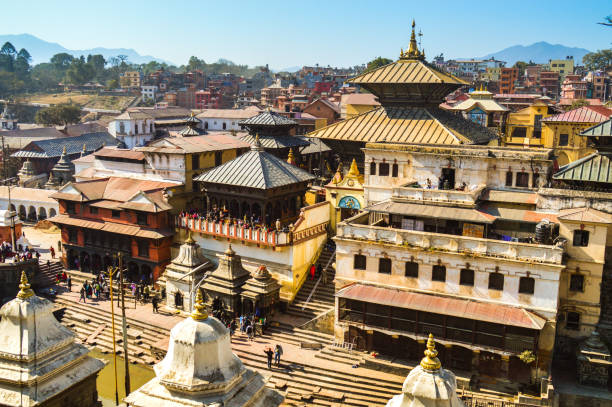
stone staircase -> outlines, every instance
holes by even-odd
[[[331,242],[326,245],[319,258],[316,264],[321,264],[323,268],[327,270],[327,283],[324,284],[323,279],[319,278],[313,281],[308,277],[300,289],[293,302],[287,308],[286,313],[294,316],[312,319],[334,308],[334,299],[335,289],[333,281],[335,275],[335,271],[332,266],[335,256],[335,245]]]
[[[35,277],[32,283],[33,287],[37,289],[51,286],[55,284],[57,274],[63,272],[63,267],[60,261],[55,260],[49,262],[49,267],[47,264],[47,260],[42,260],[42,258],[39,262],[39,268],[40,272]]]

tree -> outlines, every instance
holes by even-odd
[[[70,66],[67,71],[64,79],[66,83],[77,85],[81,85],[88,82],[92,80],[95,74],[94,70],[91,65],[90,65],[85,62],[85,59],[82,55],[81,57],[73,60]]]
[[[606,49],[586,54],[583,58],[583,62],[585,66],[590,70],[603,70],[612,65],[612,49]]]
[[[378,68],[393,62],[392,60],[387,58],[377,57],[368,63],[366,67],[365,72],[367,72]]]
[[[526,65],[527,67],[527,63],[523,61],[517,61],[513,66],[514,68],[518,68],[519,74],[518,72],[518,77],[521,78],[524,76]]]
[[[589,104],[589,102],[583,99],[580,99],[573,102],[570,107],[569,110],[572,110],[577,109],[581,107],[588,106]]]
[[[53,106],[39,110],[35,116],[35,122],[39,124],[48,125],[65,125],[80,122],[81,111],[80,107],[72,104],[61,104],[59,105]]]
[[[106,82],[106,87],[111,90],[119,88],[120,84],[118,80],[116,79],[111,79]]]
[[[65,71],[70,65],[74,59],[74,58],[71,54],[65,53],[57,53],[59,54],[55,54],[50,60],[50,63],[54,65],[57,69],[61,71]]]

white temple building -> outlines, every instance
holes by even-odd
[[[265,379],[261,374],[246,368],[231,349],[229,332],[220,321],[206,313],[201,291],[197,290],[196,299],[192,316],[179,323],[171,330],[168,350],[164,359],[153,367],[157,376],[123,399],[128,406],[143,407],[223,406],[228,407],[277,407],[283,400],[283,396],[273,390],[266,387]]]
[[[455,376],[451,371],[441,368],[441,362],[437,357],[438,353],[435,349],[435,342],[432,334],[430,334],[427,343],[427,348],[425,351],[425,357],[421,360],[420,365],[414,368],[408,375],[403,384],[402,394],[394,396],[387,404],[386,407],[465,407],[464,403],[459,399],[456,393],[456,380]]]
[[[21,275],[20,290],[16,298],[5,304],[0,310],[0,406],[68,406],[91,407],[99,405],[96,387],[96,379],[99,372],[105,365],[102,361],[88,356],[89,351],[85,346],[75,343],[75,335],[67,328],[61,325],[52,314],[53,306],[51,302],[35,295],[28,282],[25,272]]]

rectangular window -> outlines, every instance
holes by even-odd
[[[121,211],[117,210],[112,210],[112,217],[115,218],[120,218],[121,216]]]
[[[506,172],[506,178],[505,185],[509,187],[513,186],[513,174],[511,171],[507,171],[509,172]]]
[[[138,125],[139,124],[135,123],[134,128],[134,132],[137,136],[138,132]]]
[[[418,263],[414,262],[406,262],[405,265],[405,277],[418,278]]]
[[[524,294],[534,294],[535,281],[533,278],[529,277],[521,277],[519,281],[519,293]]]
[[[560,134],[559,142],[559,146],[567,146],[568,144],[569,139],[569,135],[567,134]]]
[[[580,314],[575,312],[568,312],[567,315],[566,325],[566,329],[571,330],[579,330],[580,328]]]
[[[573,241],[573,246],[581,247],[585,247],[588,246],[589,238],[589,231],[581,230],[574,230]]]
[[[192,154],[191,158],[192,160],[192,164],[191,162],[192,168],[192,170],[195,170],[200,168],[200,164],[199,155],[197,154]]]
[[[529,176],[527,172],[518,172],[516,176],[516,186],[519,187],[528,187],[528,184]]]
[[[76,209],[76,206],[74,202],[67,202],[66,205],[66,210],[68,214],[75,214],[76,212],[75,207]]]
[[[525,138],[527,134],[527,129],[524,127],[515,127],[512,132],[512,137],[515,138]]]
[[[140,225],[147,225],[147,214],[145,213],[137,213],[137,223]]]
[[[388,176],[389,174],[389,164],[387,163],[380,163],[379,166],[379,176]]]
[[[68,241],[72,243],[78,243],[78,231],[77,229],[69,228],[68,231]]]
[[[434,281],[445,282],[446,278],[446,267],[442,265],[434,265],[432,269],[432,281]]]
[[[98,213],[98,209],[99,208],[95,207],[90,206],[89,209],[90,214],[95,215],[99,214]]]
[[[572,291],[577,292],[581,292],[583,291],[584,283],[584,275],[578,274],[572,274],[570,277],[570,283],[569,290]]]
[[[385,258],[379,258],[379,273],[386,274],[391,274],[391,270],[392,264],[391,259]]]
[[[375,162],[371,162],[370,165],[370,175],[376,175],[377,173],[376,168],[376,164]]]
[[[138,243],[138,256],[141,257],[149,257],[149,241],[147,240],[140,240]]]
[[[354,256],[354,269],[359,270],[365,270],[366,268],[366,256],[357,254],[357,255]]]
[[[222,153],[221,151],[217,151],[216,153],[215,151],[215,166],[220,166],[222,163]]]
[[[469,286],[474,286],[474,270],[468,269],[461,269],[460,272],[460,285]]]
[[[398,167],[398,163],[397,165],[396,163],[392,165],[392,177],[398,177],[399,168]]]
[[[496,290],[503,291],[504,283],[504,278],[503,274],[499,273],[492,273],[489,275],[489,279],[488,288]]]

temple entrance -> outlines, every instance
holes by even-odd
[[[481,374],[487,375],[493,377],[498,377],[501,371],[501,359],[500,355],[494,353],[482,351],[480,354],[479,365],[479,370]]]
[[[441,185],[439,185],[439,189],[443,189],[447,190],[454,189],[455,185],[455,169],[451,168],[443,168],[442,171],[442,175],[440,180]]]
[[[509,361],[509,379],[515,382],[522,383],[529,383],[531,379],[531,365],[525,363],[515,356],[512,356]]]
[[[347,341],[352,344],[354,349],[359,350],[367,350],[367,336],[366,332],[356,327],[350,326],[349,328]]]
[[[176,308],[178,308],[182,309],[183,307],[184,302],[183,301],[183,296],[181,292],[180,291],[176,291],[174,295],[174,304]]]
[[[248,299],[244,299],[242,303],[242,307],[243,315],[249,315],[253,313],[254,311],[254,305],[252,300]]]
[[[453,346],[450,351],[450,357],[446,360],[448,360],[448,364],[452,369],[468,371],[472,370],[472,350],[461,346]]]
[[[92,270],[97,273],[101,271],[103,271],[102,262],[101,256],[98,254],[94,254],[92,257]]]
[[[67,253],[66,262],[67,260],[67,268],[70,269],[76,269],[76,266],[77,260],[75,251],[73,249],[69,249]]]

